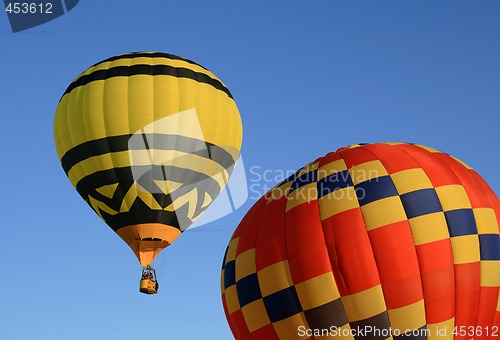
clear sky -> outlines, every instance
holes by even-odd
[[[448,0],[432,1],[406,0],[228,1],[185,0],[179,1],[82,0],[73,10],[53,21],[23,32],[12,34],[6,14],[0,12],[0,98],[2,167],[0,273],[0,339],[113,339],[128,340],[146,336],[161,339],[232,339],[221,305],[219,282],[222,257],[232,232],[256,198],[288,172],[342,146],[360,142],[405,141],[431,146],[456,156],[473,167],[500,193],[499,163],[500,69],[500,0]],[[159,51],[180,55],[198,62],[213,72],[230,88],[242,115],[244,136],[242,152],[248,177],[250,199],[236,212],[202,227],[187,231],[156,260],[160,284],[159,294],[150,297],[139,293],[140,265],[128,246],[95,215],[71,186],[58,162],[52,135],[54,110],[67,85],[83,70],[102,59],[130,51]]]

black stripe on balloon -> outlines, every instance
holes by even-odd
[[[171,226],[180,229],[176,212],[171,212],[163,210],[153,210],[146,205],[142,200],[136,198],[129,211],[112,215],[100,210],[100,213],[106,223],[112,230],[116,231],[121,228],[126,226],[144,223],[157,223]]]
[[[205,67],[193,61],[173,54],[158,52],[132,52],[130,53],[114,56],[99,62],[91,66],[93,67],[106,62],[110,62],[123,59],[144,58],[165,58],[173,60],[180,60],[200,67],[208,71]]]
[[[60,160],[66,175],[74,165],[88,158],[114,152],[128,151],[131,147],[138,146],[134,150],[148,149],[169,150],[174,150],[194,154],[208,158],[218,163],[226,169],[228,169],[234,165],[235,161],[230,153],[223,148],[208,142],[180,135],[156,134],[147,134],[143,135],[136,134],[107,137],[89,141],[78,145],[67,151]],[[148,145],[147,149],[143,143],[137,142],[131,142],[131,138],[141,138],[145,137],[148,141]]]
[[[76,185],[76,189],[82,198],[87,200],[89,196],[104,203],[113,210],[118,211],[126,194],[135,182],[152,195],[160,206],[164,208],[172,203],[171,195],[179,197],[195,189],[201,190],[205,193],[209,194],[213,201],[220,192],[221,188],[216,180],[205,174],[188,169],[174,167],[158,166],[141,166],[134,169],[133,171],[131,167],[116,168],[95,172],[81,179]],[[163,173],[168,171],[168,180],[175,182],[182,183],[182,186],[167,195],[161,192],[161,189],[154,184],[154,180],[166,180]],[[99,193],[97,189],[110,184],[117,184],[117,187],[112,198],[109,198]],[[134,174],[141,174],[140,178],[134,178]]]
[[[90,197],[104,204],[114,211],[119,211],[125,196],[132,186],[137,183],[147,192],[151,194],[159,206],[163,209],[170,205],[178,198],[196,189],[198,198],[192,219],[198,216],[207,208],[202,206],[206,193],[210,196],[213,202],[221,190],[218,182],[206,174],[187,169],[168,166],[141,166],[134,169],[130,167],[116,168],[95,172],[83,178],[77,183],[76,188],[81,197],[90,205]],[[100,211],[101,215],[107,224],[114,230],[132,224],[154,222],[158,219],[158,223],[168,224],[183,230],[192,223],[188,216],[189,202],[181,207],[175,207],[175,212],[166,214],[160,210],[156,210],[144,204],[140,198],[136,198],[136,200],[127,212],[113,215]],[[168,179],[183,184],[168,194],[163,193],[160,188],[155,185],[154,180],[165,180],[164,173],[168,173]],[[117,184],[117,188],[111,198],[105,196],[97,191],[100,187],[112,184]],[[141,174],[140,178],[134,178],[134,174]],[[171,215],[175,215],[175,220]]]
[[[78,87],[84,86],[94,81],[105,80],[116,77],[122,76],[127,77],[137,75],[148,75],[152,76],[163,75],[173,76],[179,78],[185,78],[210,85],[216,89],[226,93],[228,97],[233,98],[229,90],[217,79],[211,77],[205,73],[197,72],[187,68],[177,67],[166,65],[156,65],[136,64],[138,65],[109,67],[109,69],[97,70],[89,74],[84,75],[78,78],[69,85],[61,98]]]

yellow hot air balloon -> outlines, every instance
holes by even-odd
[[[140,52],[119,55],[97,63],[79,75],[68,87],[57,106],[54,122],[54,134],[56,149],[64,171],[80,195],[89,205],[131,248],[144,268],[140,291],[147,293],[156,293],[157,286],[154,270],[149,266],[156,255],[169,245],[198,218],[225,186],[239,156],[242,137],[241,119],[235,102],[229,90],[214,74],[194,62],[171,54],[148,52]]]

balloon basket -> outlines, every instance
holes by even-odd
[[[156,278],[156,273],[154,269],[150,266],[149,265],[145,267],[143,267],[142,276],[140,282],[140,287],[139,291],[142,293],[150,295],[151,294],[156,294],[158,290],[159,286],[159,285]]]

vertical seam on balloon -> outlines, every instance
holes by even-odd
[[[381,290],[384,302],[384,306],[388,322],[391,327],[391,323],[389,313],[388,315],[388,310],[387,305],[385,299],[385,295],[379,272],[379,264],[376,257],[374,252],[371,238],[367,228],[366,227],[366,221],[365,217],[361,208],[361,206],[357,207],[360,211],[361,216],[363,220],[367,237],[370,244],[370,247],[374,261],[376,267],[379,280],[380,290]],[[341,157],[341,158],[345,163],[345,157],[344,159],[343,153],[347,152],[351,149],[346,149],[336,153]],[[373,154],[371,151],[367,150],[368,151]],[[350,320],[348,324],[351,324]],[[359,203],[359,198],[358,200],[358,205]],[[354,188],[354,184],[353,182],[353,186]],[[357,195],[357,193],[354,194]]]
[[[454,294],[455,298],[454,299],[455,303],[454,304],[455,312],[453,318],[456,323],[456,308],[457,304],[456,283],[457,282],[456,277],[454,260],[453,251],[453,246],[451,242],[451,237],[448,223],[446,220],[446,225],[448,232],[450,242],[450,246],[451,256],[453,260],[452,266],[453,264],[454,288],[455,286]],[[431,183],[434,190],[436,188],[431,181],[429,176],[426,170],[417,159],[415,159],[412,155],[402,148],[398,147],[398,145],[392,146],[402,151],[410,157],[420,168],[425,174],[427,178]],[[452,171],[450,167],[442,160],[434,154],[430,152],[428,153],[432,155],[433,160],[436,160],[443,165],[445,165],[448,169]],[[418,145],[412,144],[411,143],[411,147],[418,148],[427,151]],[[438,199],[441,206],[442,207],[441,199],[437,196]],[[424,291],[424,287],[422,283],[422,288]],[[426,317],[426,324],[427,322],[427,315]],[[424,307],[425,305],[425,299],[424,300]],[[425,291],[423,296],[425,297]],[[443,212],[444,215],[444,209]],[[420,268],[420,263],[419,266]]]
[[[427,317],[425,295],[423,278],[422,277],[422,270],[419,255],[418,257],[417,247],[414,234],[410,224],[409,218],[403,203],[401,200],[401,195],[385,166],[382,160],[380,160],[370,149],[369,151],[374,154],[384,167],[389,175],[389,177],[395,188],[398,193],[399,198],[405,214],[411,236],[412,236],[413,244],[415,252],[417,259],[417,264],[419,269],[420,283],[422,291],[422,301],[424,305],[424,315],[426,324],[424,326],[428,326]],[[392,148],[395,148],[402,151],[418,164],[414,159],[403,150],[402,150],[395,145],[387,145]],[[427,338],[427,335],[424,336]]]
[[[267,208],[268,210],[268,201],[265,195],[258,200],[264,200],[266,201],[262,209],[261,213],[259,217],[258,222],[255,238],[255,257],[256,271],[256,275],[258,275],[257,264],[257,253],[260,249],[260,247],[257,247],[257,240],[259,240],[259,233],[263,231],[262,223],[260,223],[264,220],[262,218]],[[274,328],[274,324],[270,319],[270,325],[271,325],[274,332],[275,332],[276,338],[279,338],[276,329]],[[262,288],[261,281],[257,280],[259,285],[259,289],[262,296]],[[284,220],[286,216],[286,212],[283,212],[284,216]],[[283,223],[283,229],[285,229],[285,223]],[[250,334],[253,340],[254,339],[255,339],[251,333]],[[284,240],[286,246],[286,237]],[[263,299],[264,297],[260,298]],[[273,190],[272,188],[271,191]],[[264,326],[265,327],[268,325]]]
[[[263,206],[260,212],[258,220],[257,218],[258,224],[254,227],[257,229],[255,232],[255,242],[254,249],[257,254],[257,250],[256,243],[258,232],[260,228],[262,220],[262,216],[267,206],[264,202]],[[244,234],[244,231],[253,227],[250,223],[249,223],[253,216],[249,216],[246,220],[245,216],[242,221],[244,223],[238,237]],[[236,260],[240,254],[238,252],[239,246],[240,248],[241,243],[238,243],[237,247],[235,251],[235,275],[236,273]],[[242,307],[240,304],[238,294],[237,295],[239,309],[237,309],[241,311]],[[260,201],[266,198],[262,197],[256,202],[257,207]],[[248,324],[244,316],[243,319],[248,330]],[[259,281],[259,289],[262,296],[262,291],[261,286]],[[248,334],[253,339],[250,329]],[[235,285],[238,283],[235,279]],[[238,293],[237,285],[236,290]],[[242,339],[243,337],[239,334]],[[257,276],[257,269],[256,274]]]
[[[129,117],[130,115],[130,77],[127,75],[126,80],[127,84],[124,96],[126,97],[126,102],[128,104],[124,106],[126,111],[123,116],[127,119],[128,130],[129,134],[132,136],[134,132],[131,131],[131,126]],[[137,186],[132,175],[132,182],[130,188],[125,188],[126,192],[122,192],[122,200],[121,205],[124,205],[126,211],[130,211],[133,203],[129,206],[125,198],[129,190],[131,190],[135,186],[137,191]],[[130,150],[128,153],[129,161],[132,170],[133,167],[132,160],[130,158]],[[129,71],[131,65],[134,58],[129,58]],[[106,72],[109,70],[114,62],[112,61],[108,68]],[[112,157],[113,166],[115,165]],[[117,60],[123,60],[122,58]]]
[[[153,134],[145,139],[151,138],[150,140],[153,145],[152,147],[148,145],[148,153],[150,156],[151,170],[151,180],[153,183],[149,183],[153,186],[155,162],[154,161],[155,145],[154,141],[155,135],[155,126],[154,97],[153,100],[149,105],[150,105],[152,120],[153,124],[149,125],[153,127]],[[153,192],[145,188],[142,189],[148,194],[147,197],[148,197],[151,217],[158,213],[154,207],[156,201],[153,195]],[[154,79],[155,75],[154,71],[155,69],[153,66],[153,58],[148,56],[149,61],[149,65],[151,65],[152,72],[151,76],[145,76],[144,79],[150,81],[150,84],[154,84]],[[154,88],[152,87],[152,95],[154,95]],[[153,253],[157,250],[154,248]],[[156,247],[156,242],[154,246]]]
[[[486,197],[491,209],[496,210],[492,200],[490,196],[485,189],[482,182],[471,172],[475,170],[464,168],[467,170],[467,174],[471,179],[471,181],[475,182],[478,186],[483,195]],[[484,299],[484,287],[487,286],[482,286],[480,281],[478,308],[475,325],[478,327],[480,326],[478,322],[480,321],[479,317],[481,308],[482,304],[481,303]],[[468,191],[468,187],[464,185],[464,189],[469,197]],[[479,248],[481,254],[481,243],[479,240]],[[486,260],[480,259],[480,264]],[[479,239],[479,230],[476,230]],[[493,314],[493,320],[489,320],[494,321],[495,314]],[[480,274],[482,270],[481,264],[480,267]]]
[[[339,298],[341,302],[343,307],[343,311],[346,318],[348,324],[350,325],[350,323],[344,304],[342,300],[342,295],[341,297],[339,289],[333,270],[332,263],[332,259],[329,252],[328,247],[326,243],[325,230],[325,225],[321,217],[321,205],[319,199],[319,192],[318,188],[319,174],[316,178],[317,202],[318,204],[319,218],[322,230],[321,231],[325,245],[324,249],[328,258],[330,267],[330,272],[332,276],[335,287],[330,288],[335,289],[339,292]],[[318,165],[318,171],[325,164],[323,163],[326,159],[326,155],[317,159]],[[338,254],[336,247],[335,249],[336,254]],[[342,278],[345,286],[345,281],[343,277]],[[339,270],[339,274],[343,275]],[[335,243],[335,236],[334,241]],[[339,265],[340,268],[340,262]]]
[[[295,286],[296,283],[293,277],[293,273],[292,272],[293,268],[290,264],[290,258],[288,249],[287,234],[288,227],[287,218],[288,212],[286,208],[287,203],[285,206],[284,223],[284,238],[285,248],[287,256],[290,273],[290,277],[292,282],[292,286]],[[309,163],[299,170],[295,172],[292,184],[286,195],[285,195],[287,202],[292,188],[294,184],[297,180],[302,174],[301,173],[303,169],[307,169],[310,164],[313,163]],[[308,324],[307,318],[306,318],[300,298],[298,298],[300,310],[299,315],[302,314],[301,317],[302,321],[304,321]],[[317,195],[317,186],[315,186],[316,192]],[[307,203],[308,204],[312,203],[309,200]],[[299,186],[296,190],[300,190]],[[318,208],[318,216],[319,214],[319,206]],[[317,201],[316,199],[317,204],[319,205]],[[291,208],[293,209],[297,207]]]
[[[81,94],[81,98],[82,102],[81,111],[84,128],[83,129],[85,136],[85,141],[91,140],[89,137],[87,127],[89,126],[89,122],[91,113],[88,113],[89,104],[85,102],[89,99],[87,96],[89,88],[88,86],[84,86],[80,88]],[[91,156],[92,161],[95,165],[95,169],[99,169],[98,163],[95,157]],[[100,212],[100,208],[98,206],[96,212],[99,217],[105,222],[106,222]],[[92,148],[92,143],[87,147]],[[90,205],[90,199],[89,204],[92,209],[92,205]],[[95,153],[90,152],[91,155]],[[92,189],[95,191],[97,188]]]
[[[470,171],[474,171],[470,168],[469,169],[458,162],[456,162],[459,166],[463,167],[466,171],[466,176],[472,181],[476,183],[479,187],[481,191],[487,199],[489,203],[491,208],[494,208],[493,203],[490,198],[482,184]],[[469,193],[470,189],[466,183],[462,181],[463,177],[450,166],[445,162],[444,162],[451,170],[455,174],[465,191],[470,204],[472,209],[474,208],[470,199]],[[482,286],[480,281],[479,288],[479,296],[477,308],[476,313],[476,318],[475,325],[478,326],[479,317],[479,313],[481,305],[482,300],[481,295],[484,295],[484,286]],[[481,243],[479,240],[479,232],[476,224],[476,234],[478,237],[478,241],[479,249],[481,252]],[[481,264],[483,261],[480,257],[479,263]],[[480,267],[480,274],[481,272],[481,265]]]

